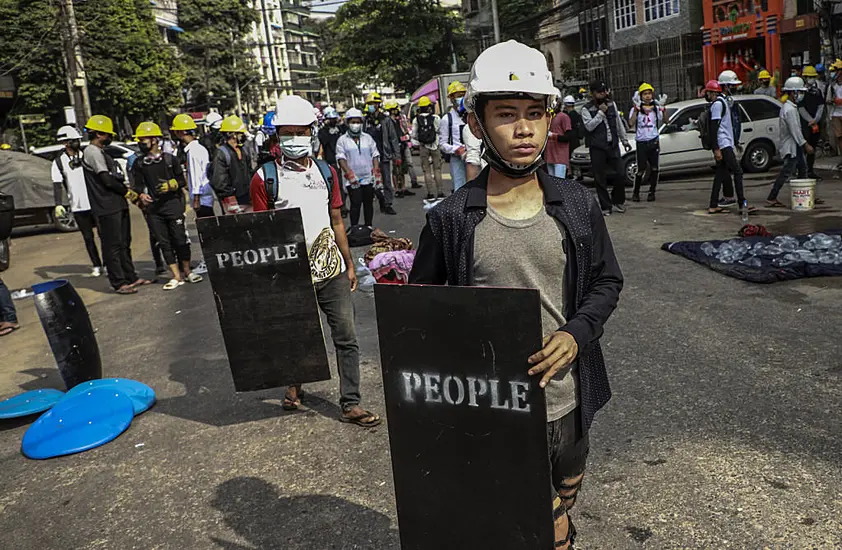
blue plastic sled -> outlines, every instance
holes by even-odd
[[[118,378],[109,378],[105,379],[99,379],[81,383],[74,387],[66,393],[65,400],[94,388],[106,388],[113,389],[128,396],[133,402],[134,410],[134,414],[138,415],[146,411],[155,403],[156,399],[155,393],[153,389],[147,385],[134,380]]]
[[[9,419],[16,418],[43,412],[51,408],[65,396],[64,392],[53,389],[41,389],[26,392],[0,402],[0,419]]]
[[[32,459],[46,459],[85,451],[102,445],[116,438],[128,428],[134,415],[134,407],[131,399],[124,394],[109,388],[94,388],[68,399],[64,399],[49,411],[42,415],[27,431],[24,435],[21,449],[24,455]]]

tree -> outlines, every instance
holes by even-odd
[[[257,12],[251,8],[252,1],[244,0],[179,0],[179,24],[185,31],[180,41],[182,50],[185,54],[186,75],[185,86],[188,91],[188,103],[196,109],[207,110],[211,106],[219,107],[224,111],[232,111],[236,104],[236,84],[250,91],[245,95],[256,95],[260,82],[248,41],[251,26],[259,20]]]
[[[461,21],[455,14],[427,0],[350,0],[338,10],[335,18],[328,23],[331,39],[325,54],[323,71],[327,77],[336,79],[365,76],[367,81],[376,79],[406,90],[413,90],[435,75],[451,71],[451,43],[458,44],[462,29]]]
[[[536,45],[535,36],[542,20],[545,16],[544,12],[552,6],[552,0],[498,0],[498,17],[500,22],[501,40],[513,39],[532,46]]]

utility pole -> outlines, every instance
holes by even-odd
[[[243,110],[241,98],[241,94],[237,70],[237,64],[236,53],[234,50],[234,36],[233,31],[230,32],[231,42],[231,51],[233,63],[234,82],[236,97],[237,111],[239,116],[242,117],[243,115]]]
[[[64,57],[66,61],[70,86],[70,100],[75,110],[78,126],[84,125],[91,115],[91,109],[86,77],[72,0],[59,0],[59,4],[62,27],[62,35],[64,50]]]
[[[501,41],[499,21],[498,15],[497,0],[491,0],[492,12],[493,23],[494,35],[495,44]]]

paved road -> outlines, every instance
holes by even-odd
[[[760,286],[729,279],[658,249],[664,241],[732,236],[741,225],[737,216],[704,217],[710,177],[702,175],[664,180],[657,203],[631,204],[628,214],[612,216],[608,221],[626,277],[626,288],[603,341],[615,396],[594,425],[589,470],[575,514],[582,549],[691,548],[842,548],[842,413],[838,407],[842,381],[838,324],[842,287],[840,279],[816,279]],[[309,385],[303,413],[282,413],[277,391],[234,394],[208,283],[164,293],[156,286],[128,298],[108,293],[105,280],[84,278],[85,255],[80,236],[33,231],[14,240],[14,265],[3,277],[13,288],[64,275],[80,288],[96,328],[107,375],[140,379],[154,387],[161,401],[116,441],[88,453],[42,462],[26,460],[18,451],[25,426],[0,423],[0,548],[100,549],[388,549],[399,548],[386,426],[367,431],[336,422],[338,393],[335,381]],[[23,329],[0,342],[0,397],[38,387],[61,387],[31,301],[18,302]],[[384,411],[371,293],[355,295],[361,344],[364,405]],[[776,231],[842,228],[842,185],[828,178],[820,188],[829,206],[808,215],[766,211],[756,219]],[[418,199],[397,201],[398,217],[376,219],[383,229],[416,239],[424,217]],[[151,265],[141,218],[135,217],[135,254],[143,270]],[[748,180],[748,198],[756,204],[765,196],[769,174]]]

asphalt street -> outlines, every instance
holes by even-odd
[[[588,471],[573,516],[580,534],[576,548],[593,549],[842,549],[842,351],[838,334],[842,279],[826,278],[762,285],[737,281],[660,250],[663,242],[733,237],[741,225],[739,216],[705,216],[711,174],[664,178],[655,203],[629,204],[628,213],[607,219],[627,283],[602,341],[615,396],[593,425]],[[280,409],[280,390],[235,394],[208,281],[165,293],[156,284],[131,297],[109,293],[106,279],[87,278],[86,256],[80,235],[30,229],[14,237],[12,268],[2,276],[12,289],[59,277],[68,277],[80,291],[96,328],[106,375],[140,379],[154,388],[160,401],[114,442],[82,454],[44,461],[26,460],[19,450],[26,422],[0,422],[0,549],[396,549],[399,544],[386,424],[370,431],[337,422],[338,383],[334,380],[305,386],[304,410],[288,414]],[[22,330],[0,340],[0,399],[31,389],[62,386],[32,300],[17,301]],[[842,181],[828,171],[818,190],[828,204],[813,212],[763,211],[754,219],[776,233],[842,229]],[[384,413],[373,294],[360,292],[354,296],[362,358],[363,406]],[[376,216],[375,223],[387,232],[417,240],[424,219],[420,196],[396,200],[397,217]],[[133,250],[143,275],[150,276],[152,264],[143,220],[135,210]],[[759,206],[774,175],[766,174],[747,178],[748,199]]]

